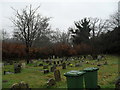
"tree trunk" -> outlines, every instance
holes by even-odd
[[[26,46],[26,60],[28,65],[30,60],[28,59],[30,59],[29,56],[29,48],[30,47]]]

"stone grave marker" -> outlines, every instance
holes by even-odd
[[[26,64],[24,63],[22,63],[21,67],[24,68],[26,67]]]
[[[54,61],[54,64],[56,64],[56,61]]]
[[[22,81],[19,83],[14,83],[11,87],[10,89],[13,90],[28,90],[29,88],[28,84]]]
[[[83,62],[80,61],[80,64],[79,64],[81,68],[83,66]]]
[[[66,69],[66,63],[62,63],[62,69]]]
[[[50,78],[47,82],[47,86],[52,86],[56,84],[55,80],[52,78]]]
[[[49,72],[49,70],[48,69],[44,69],[44,74],[50,73]]]
[[[14,66],[14,73],[20,73],[21,71],[21,64],[15,63]]]
[[[57,64],[59,64],[59,61],[57,61]]]
[[[55,71],[54,69],[54,73],[55,81],[61,81],[61,77],[60,72],[57,68]]]
[[[53,65],[50,69],[51,73],[52,71],[53,73],[56,68],[56,65]]]
[[[105,60],[104,65],[108,65],[108,62],[106,61]]]
[[[79,67],[81,65],[77,63],[76,62],[75,67]]]
[[[37,66],[43,66],[43,64],[41,63]]]

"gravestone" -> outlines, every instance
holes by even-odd
[[[11,87],[10,89],[13,90],[28,90],[29,88],[28,84],[22,81],[23,82],[18,83],[14,83]]]
[[[43,64],[41,63],[37,66],[43,66]]]
[[[63,60],[61,60],[61,63],[63,63]]]
[[[62,65],[62,69],[66,69],[66,63],[63,63]]]
[[[48,69],[48,65],[43,65],[43,69]]]
[[[60,71],[56,69],[54,72],[55,81],[61,81],[61,78]]]
[[[15,63],[14,66],[14,73],[20,73],[21,71],[21,64]]]
[[[6,72],[6,71],[4,71],[3,73],[5,76]]]
[[[47,86],[52,86],[56,84],[55,80],[52,78],[50,78],[47,82]]]
[[[97,66],[102,66],[102,64],[97,64]]]
[[[54,64],[56,64],[56,61],[54,61]]]
[[[54,64],[50,69],[51,73],[52,71],[53,73],[56,68],[56,66]]]
[[[83,62],[81,60],[80,62],[80,67],[82,67],[83,66]]]
[[[100,55],[97,56],[97,61],[101,60],[102,58],[102,56]]]
[[[108,65],[108,62],[106,61],[105,60],[104,65]]]
[[[120,90],[120,77],[116,80],[115,85],[115,90]]]
[[[44,69],[44,74],[50,73],[49,72],[49,70],[48,69]]]
[[[57,61],[57,64],[59,64],[59,61]]]
[[[23,62],[21,65],[22,68],[25,68],[26,66],[25,62],[24,64]]]
[[[76,65],[75,63],[75,67],[79,67],[81,65],[77,63]]]
[[[50,65],[52,65],[52,61],[50,59],[49,64]]]
[[[89,64],[89,61],[86,61],[86,64]]]

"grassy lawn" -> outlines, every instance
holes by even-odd
[[[3,88],[7,88],[11,87],[12,84],[22,81],[24,81],[29,84],[30,88],[67,88],[66,77],[64,76],[64,72],[65,73],[71,70],[82,70],[87,67],[97,67],[99,68],[98,75],[98,83],[101,87],[102,88],[114,88],[114,83],[118,75],[118,56],[107,56],[106,58],[108,62],[108,65],[104,65],[100,66],[88,64],[83,64],[83,67],[71,67],[67,66],[67,69],[62,69],[62,67],[61,66],[57,67],[60,71],[61,72],[61,76],[62,80],[61,81],[56,83],[57,84],[51,87],[47,87],[46,82],[47,82],[49,78],[54,78],[54,74],[55,73],[51,72],[47,74],[45,74],[41,71],[40,70],[44,67],[37,66],[39,67],[35,67],[31,64],[26,66],[26,68],[23,68],[21,73],[17,74],[12,74],[2,75],[2,80],[7,80],[8,82],[1,83]],[[4,67],[3,66],[3,70],[14,71],[12,65],[8,65]],[[97,62],[95,61],[88,61],[91,63],[103,63],[104,61],[105,60]],[[72,61],[72,63],[75,63],[75,61]]]

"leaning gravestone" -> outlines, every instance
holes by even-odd
[[[55,81],[61,81],[61,78],[60,71],[56,69],[54,72]]]
[[[52,86],[56,84],[55,80],[51,78],[50,78],[47,83],[48,86]]]
[[[66,69],[66,63],[63,63],[62,65],[62,69]]]

